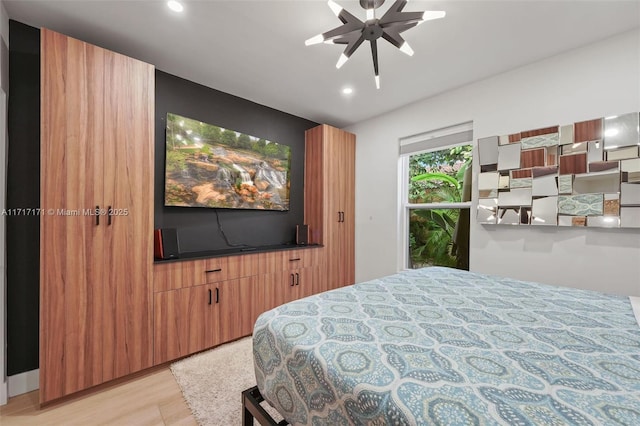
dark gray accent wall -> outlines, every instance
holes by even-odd
[[[220,91],[218,91],[160,71],[156,71],[155,174],[155,228],[177,228],[180,252],[206,251],[229,248],[217,227],[216,210],[223,229],[231,244],[244,244],[252,246],[283,244],[295,241],[295,225],[303,223],[304,215],[304,131],[318,124]],[[166,115],[169,112],[232,130],[291,146],[291,168],[290,211],[274,211],[218,209],[179,207],[164,207],[164,180]]]
[[[163,207],[165,127],[166,113],[171,112],[248,134],[289,145],[292,151],[290,206],[289,212],[218,209],[219,220],[231,243],[254,246],[279,244],[293,241],[295,225],[303,222],[304,148],[304,131],[316,123],[161,72],[156,71],[156,88],[155,149],[155,227],[177,228],[182,252],[224,249],[228,247],[218,231],[215,209]],[[39,208],[40,178],[40,30],[12,20],[10,24],[8,132],[7,208]],[[7,217],[7,375],[14,375],[38,368],[39,318],[39,216],[16,215]]]
[[[8,129],[7,209],[39,208],[40,186],[40,30],[12,20],[9,24],[10,41],[9,64]],[[7,375],[13,375],[38,368],[39,322],[39,246],[40,216],[19,214],[6,216],[7,279]]]

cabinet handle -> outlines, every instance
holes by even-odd
[[[296,277],[296,285],[299,285],[300,283],[299,277],[299,273],[295,273]]]
[[[216,268],[218,269],[206,270],[205,269],[205,273],[209,273],[220,272],[222,271],[222,268]]]
[[[341,222],[341,213],[342,212],[338,211],[338,222]]]
[[[107,225],[110,226],[112,222],[112,214],[111,216],[112,211],[112,207],[110,206],[108,206],[108,211],[107,209],[108,217],[108,221]]]
[[[295,261],[299,261],[302,259],[299,257],[297,258],[292,258],[288,260],[291,262]]]
[[[290,275],[291,279],[291,283],[290,286],[294,286],[295,284],[295,280],[294,275],[292,272]]]
[[[96,205],[95,213],[96,217],[96,226],[100,226],[99,225],[100,212],[99,205]]]
[[[209,296],[208,300],[208,304],[211,305],[212,303],[212,291],[210,288],[208,291],[208,296]]]
[[[216,289],[215,293],[216,291],[215,303],[218,304],[219,302],[219,288],[216,288]]]

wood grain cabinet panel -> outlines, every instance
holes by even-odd
[[[264,298],[261,293],[258,276],[252,276],[223,282],[219,284],[219,297],[218,301],[220,308],[219,328],[220,340],[216,343],[221,343],[233,340],[249,335],[253,332],[253,326],[258,315],[263,312]]]
[[[290,250],[277,251],[261,253],[259,261],[261,273],[271,273],[293,269],[305,268],[317,264],[320,251],[320,248],[308,248],[310,249]]]
[[[102,382],[102,342],[98,337],[102,331],[102,285],[95,285],[94,274],[99,277],[104,273],[105,263],[101,261],[106,228],[97,226],[93,216],[43,215],[40,231],[40,284],[41,292],[40,315],[40,399],[44,402],[98,384]],[[102,95],[104,88],[103,74],[104,54],[101,50],[50,31],[43,31],[41,57],[42,98],[41,123],[41,207],[72,212],[82,208],[91,208],[100,203],[103,196],[102,180],[103,164],[100,146],[87,143],[87,139],[97,140],[103,134]]]
[[[150,366],[152,362],[152,326],[151,285],[153,209],[152,204],[154,67],[48,30],[42,29],[41,37],[41,207],[55,210],[57,214],[43,216],[40,239],[40,402],[44,403]]]
[[[310,227],[310,242],[324,245],[323,271],[319,275],[319,288],[330,289],[353,284],[355,279],[354,233],[355,229],[354,215],[355,207],[355,135],[327,125],[321,125],[306,131],[305,190],[305,221]]]
[[[205,283],[204,274],[207,269],[207,266],[204,260],[192,260],[188,261],[184,261],[160,263],[153,264],[153,273],[154,291],[157,292],[183,288],[203,284]]]
[[[191,354],[213,346],[220,341],[219,332],[219,314],[220,306],[216,301],[216,286],[211,284],[176,290],[160,292],[155,294],[154,315],[154,361],[156,365]]]
[[[252,255],[230,256],[202,259],[166,262],[158,262],[153,265],[153,279],[155,292],[177,289],[208,283],[214,283],[259,274],[260,263],[260,254],[250,254]]]
[[[265,297],[266,301],[266,307],[265,311],[295,300],[312,295],[314,291],[314,283],[318,275],[318,267],[307,268],[295,269],[268,274],[264,275],[264,287],[268,292]]]

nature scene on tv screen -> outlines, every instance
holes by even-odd
[[[166,142],[165,195],[165,206],[174,206],[278,210],[289,210],[290,170],[290,147],[270,141],[174,114],[167,113]]]

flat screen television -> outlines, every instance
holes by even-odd
[[[284,211],[289,209],[290,175],[291,151],[289,146],[242,133],[168,112],[166,122],[165,206],[203,207],[214,208],[278,210]]]

